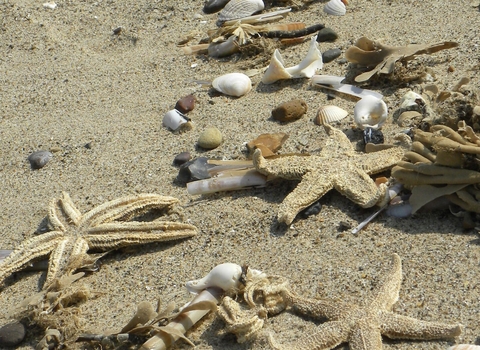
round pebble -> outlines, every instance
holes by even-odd
[[[330,28],[324,28],[320,30],[317,35],[317,42],[327,42],[334,41],[338,38],[338,34]]]
[[[22,342],[25,337],[26,333],[25,327],[22,323],[18,322],[14,322],[6,325],[0,328],[0,346],[5,346],[12,347],[17,345]]]
[[[173,163],[176,166],[180,166],[185,163],[192,159],[190,152],[182,152],[175,156]]]
[[[219,129],[215,127],[211,127],[207,128],[201,133],[197,142],[199,147],[210,150],[211,149],[213,149],[217,147],[221,144],[223,138],[221,133]]]
[[[176,102],[175,109],[184,114],[185,114],[193,110],[195,106],[196,99],[194,95],[190,94],[182,98]]]
[[[380,130],[376,130],[372,128],[368,127],[363,130],[363,136],[364,142],[365,144],[369,143],[378,144],[383,144],[384,142],[384,138],[383,134]]]
[[[52,158],[53,156],[52,152],[40,150],[42,151],[36,151],[32,153],[28,156],[28,159],[30,163],[32,169],[39,169],[43,168]]]
[[[324,63],[328,63],[334,60],[340,56],[342,52],[341,51],[340,49],[336,48],[335,49],[331,49],[326,51],[322,54],[322,59]]]
[[[289,122],[297,120],[301,118],[307,111],[307,105],[305,101],[301,99],[292,100],[283,103],[276,107],[272,112],[272,119],[283,122]]]

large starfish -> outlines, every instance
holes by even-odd
[[[52,200],[48,213],[48,222],[52,231],[36,236],[25,241],[6,258],[0,264],[0,284],[11,274],[22,269],[35,259],[50,255],[47,276],[42,290],[47,290],[50,285],[61,277],[72,275],[77,270],[94,264],[103,254],[88,254],[88,250],[107,251],[131,245],[179,239],[196,235],[196,228],[192,225],[174,222],[160,221],[145,222],[137,221],[127,221],[154,209],[170,210],[178,201],[176,198],[152,194],[131,195],[107,202],[93,209],[82,215],[76,207],[67,193],[63,192],[61,198]]]
[[[286,197],[280,207],[277,221],[290,224],[301,210],[313,204],[327,192],[334,188],[354,202],[365,208],[387,203],[389,198],[386,185],[382,184],[378,187],[368,174],[374,174],[388,169],[401,160],[406,150],[402,147],[394,147],[371,153],[357,153],[348,138],[343,132],[328,125],[324,125],[325,129],[330,137],[318,155],[303,156],[299,155],[289,155],[266,159],[262,155],[261,150],[257,149],[253,156],[253,162],[258,172],[267,175],[273,175],[290,180],[301,180],[295,190]],[[402,135],[404,144],[408,144],[406,135]]]
[[[276,349],[285,349],[294,350],[301,349],[324,350],[331,349],[342,343],[348,342],[351,350],[382,350],[382,335],[395,339],[406,339],[425,340],[451,338],[458,336],[462,330],[462,324],[452,325],[440,323],[423,321],[394,313],[391,309],[398,299],[402,276],[402,269],[400,257],[393,253],[393,264],[392,268],[385,277],[385,281],[377,288],[372,297],[368,298],[361,306],[347,303],[337,300],[322,299],[318,300],[299,297],[286,289],[283,294],[288,304],[301,313],[329,319],[326,323],[321,324],[316,332],[297,342],[286,346],[279,346],[271,336],[269,340],[272,347]]]

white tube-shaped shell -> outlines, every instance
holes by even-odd
[[[346,78],[344,77],[333,76],[327,75],[315,75],[311,77],[311,82],[316,85],[320,87],[329,89],[333,90],[353,96],[360,98],[367,96],[373,96],[377,98],[382,99],[383,95],[377,92],[370,90],[361,88],[353,85],[341,83]]]
[[[375,97],[371,96],[367,96],[358,101],[354,108],[354,121],[362,130],[368,127],[375,129],[379,129],[383,125],[387,119],[388,115],[388,110],[387,106],[384,101]]]
[[[175,109],[172,109],[165,114],[163,120],[163,126],[167,127],[174,131],[180,128],[181,125],[186,123],[189,121],[188,120],[182,113]]]
[[[221,176],[187,183],[187,190],[190,195],[200,195],[226,191],[243,189],[249,187],[266,186],[266,176],[263,175],[254,170],[251,170],[241,175],[231,176]]]
[[[216,287],[221,289],[226,292],[238,287],[240,282],[239,281],[242,273],[242,269],[239,265],[232,263],[223,263],[215,267],[204,277],[200,279],[187,282],[186,287],[190,293],[197,294],[203,290],[210,287]]]
[[[246,75],[242,73],[229,73],[218,77],[213,80],[212,85],[214,89],[226,95],[238,97],[242,96],[249,92],[252,88],[252,84],[250,78]]]

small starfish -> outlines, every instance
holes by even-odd
[[[107,202],[93,209],[82,215],[76,207],[67,193],[63,192],[61,198],[52,200],[49,207],[48,218],[49,226],[54,230],[29,239],[24,242],[0,263],[0,284],[11,274],[24,268],[33,260],[49,255],[49,266],[43,290],[47,290],[50,285],[61,277],[72,275],[76,270],[93,265],[103,254],[88,255],[87,251],[92,249],[104,252],[126,246],[153,242],[166,241],[190,237],[196,234],[196,228],[192,225],[174,222],[158,221],[149,222],[127,221],[154,209],[169,209],[178,202],[176,198],[151,194],[131,195]]]
[[[331,349],[344,342],[348,342],[351,350],[382,350],[382,335],[395,339],[405,339],[426,340],[458,337],[462,331],[462,325],[453,325],[423,321],[394,313],[391,309],[398,299],[402,276],[401,259],[397,254],[393,254],[393,264],[392,268],[385,277],[384,283],[377,288],[373,296],[369,298],[360,306],[355,305],[335,300],[322,299],[318,300],[302,298],[290,292],[286,288],[283,294],[288,303],[301,313],[321,317],[326,317],[329,321],[320,325],[317,332],[291,345],[285,346],[278,346],[271,335],[269,341],[271,346],[276,349],[287,349],[291,350],[304,349],[326,350]]]
[[[334,188],[357,204],[365,208],[386,204],[389,199],[387,187],[384,183],[378,187],[369,175],[389,169],[402,159],[406,149],[402,147],[394,147],[371,153],[356,153],[348,138],[343,132],[328,125],[324,125],[326,131],[330,137],[320,153],[316,155],[305,156],[299,155],[289,155],[266,159],[262,155],[261,150],[257,149],[253,156],[253,162],[257,171],[265,175],[273,175],[290,180],[302,180],[295,190],[286,197],[280,207],[278,221],[290,224],[301,210],[311,205],[329,191]],[[403,143],[408,144],[408,136],[400,134]]]

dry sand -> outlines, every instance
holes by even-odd
[[[199,16],[204,1],[173,0],[151,1],[59,1],[56,10],[45,9],[40,1],[7,1],[1,4],[0,106],[1,114],[0,136],[1,163],[0,249],[12,249],[34,234],[46,216],[49,201],[66,190],[82,212],[123,195],[150,192],[178,197],[184,207],[186,220],[199,228],[198,236],[178,243],[149,245],[107,254],[100,270],[79,281],[103,293],[81,305],[87,333],[120,328],[130,319],[139,301],[175,301],[179,306],[191,299],[184,287],[186,281],[201,277],[220,262],[233,262],[290,278],[297,292],[310,297],[337,297],[356,303],[375,287],[389,264],[391,252],[399,253],[403,261],[403,282],[395,312],[425,320],[465,324],[465,331],[457,341],[465,343],[480,342],[479,239],[475,232],[462,232],[461,221],[443,210],[402,220],[381,215],[357,236],[337,231],[343,220],[355,226],[375,209],[363,210],[335,192],[326,195],[319,215],[295,222],[287,231],[274,221],[280,202],[295,187],[295,182],[275,182],[265,188],[212,195],[202,199],[189,196],[185,188],[173,184],[178,171],[171,163],[175,154],[189,150],[193,155],[230,159],[244,156],[244,143],[265,132],[287,132],[290,136],[281,152],[313,151],[321,147],[326,133],[311,122],[318,106],[327,103],[326,94],[308,86],[308,80],[289,81],[267,86],[260,84],[261,75],[253,77],[254,91],[239,99],[218,96],[190,81],[197,79],[210,80],[223,73],[267,65],[260,57],[216,60],[203,56],[185,56],[176,43],[193,31],[204,33],[215,26],[216,15]],[[392,1],[352,0],[344,17],[327,17],[322,10],[324,1],[314,2],[287,17],[292,21],[303,21],[308,25],[323,23],[341,36],[335,43],[320,44],[321,51],[337,47],[344,51],[362,35],[393,45],[458,41],[459,48],[416,59],[433,70],[438,85],[449,88],[466,75],[478,89],[479,75],[480,13],[468,0]],[[199,349],[268,349],[264,336],[250,344],[237,344],[234,335],[222,333],[222,322],[211,318],[189,336]],[[6,310],[41,289],[45,273],[27,272],[9,279],[0,294],[0,324],[7,323]],[[163,114],[181,97],[194,92],[199,102],[191,115],[196,129],[177,136],[161,126]],[[291,342],[315,330],[317,323],[286,312],[266,322],[265,330],[275,332],[279,342]],[[293,98],[303,98],[310,107],[306,118],[283,126],[269,119],[271,108]],[[206,126],[217,126],[225,136],[224,144],[212,151],[202,152],[194,147],[199,134]],[[384,349],[446,349],[452,341],[392,341],[384,338]],[[43,169],[32,171],[26,159],[32,151],[56,149],[53,160]],[[402,94],[419,85],[381,86],[391,112],[397,108]],[[287,64],[296,64],[306,54],[308,42],[281,50]],[[350,65],[335,62],[324,65],[324,74],[345,75]],[[38,330],[30,332],[21,348],[31,350],[43,335]],[[354,102],[339,97],[332,102],[352,112]],[[353,126],[350,118],[339,126],[346,132]],[[385,126],[387,137],[399,129],[394,125]],[[120,36],[112,35],[112,28],[123,27]],[[358,133],[348,133],[354,143],[361,137]],[[177,348],[190,348],[181,341]]]

